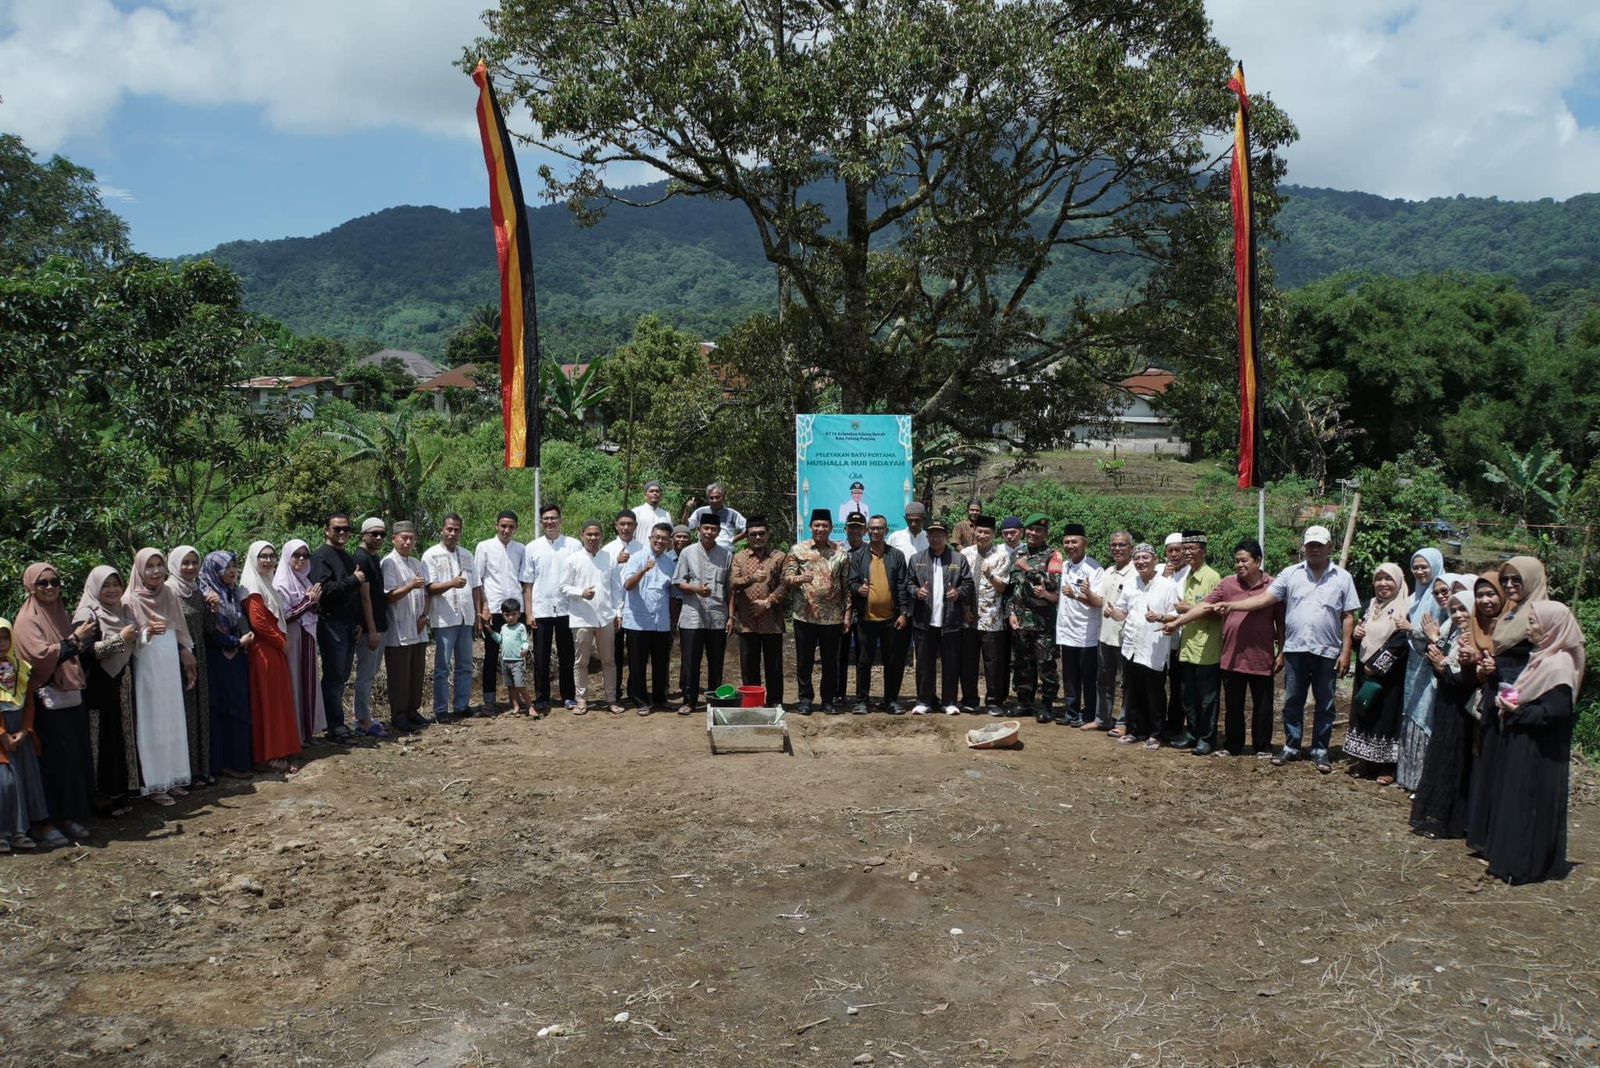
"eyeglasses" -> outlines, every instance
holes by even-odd
[[[61,578],[42,578],[35,581],[35,588],[42,589],[58,588],[62,586]]]
[[[262,552],[257,555],[257,560],[274,560],[278,559],[278,554],[275,552]]]
[[[541,522],[545,524],[559,523],[560,519],[558,516],[549,516],[547,517],[542,517]]]

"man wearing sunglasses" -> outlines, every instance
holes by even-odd
[[[351,744],[355,737],[345,724],[344,695],[351,673],[358,630],[364,627],[368,635],[377,631],[365,589],[368,578],[346,549],[352,533],[352,521],[346,513],[334,513],[328,517],[325,527],[325,544],[313,551],[307,580],[323,589],[318,608],[317,637],[322,670],[321,691],[328,723],[327,739],[337,744]]]

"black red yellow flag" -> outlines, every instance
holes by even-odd
[[[1237,303],[1240,391],[1240,411],[1237,486],[1242,489],[1259,488],[1258,454],[1260,443],[1260,406],[1259,383],[1256,245],[1251,190],[1250,151],[1250,107],[1242,64],[1240,62],[1227,85],[1238,97],[1231,174],[1231,199],[1234,230],[1234,254]]]
[[[504,463],[507,468],[538,467],[541,431],[540,376],[541,356],[539,346],[533,270],[531,233],[510,135],[485,65],[480,62],[471,76],[480,89],[476,110],[490,186],[490,205],[501,284],[500,348],[500,384],[505,442]]]

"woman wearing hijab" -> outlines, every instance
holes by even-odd
[[[321,694],[317,640],[318,615],[316,608],[321,592],[320,584],[310,584],[308,577],[311,553],[308,544],[302,539],[290,539],[283,547],[272,583],[282,607],[288,633],[287,656],[302,744],[306,744],[326,731],[326,716]]]
[[[1492,825],[1501,819],[1496,811],[1501,802],[1502,766],[1508,740],[1501,717],[1495,712],[1494,699],[1499,686],[1512,686],[1535,650],[1530,635],[1531,604],[1545,596],[1545,572],[1542,564],[1533,557],[1515,556],[1499,567],[1497,584],[1501,595],[1501,606],[1490,633],[1474,639],[1481,643],[1476,674],[1484,691],[1480,701],[1480,746],[1470,793],[1466,838],[1469,848],[1482,855]],[[1487,597],[1482,581],[1476,587],[1480,612]]]
[[[238,560],[230,551],[214,551],[205,557],[199,582],[202,591],[216,602],[211,628],[204,632],[210,682],[210,764],[222,773],[245,778],[252,769],[252,733],[247,651],[253,639],[240,601]]]
[[[1575,707],[1586,664],[1584,637],[1575,617],[1565,605],[1550,600],[1533,600],[1523,606],[1532,653],[1509,687],[1500,689],[1484,716],[1496,718],[1504,740],[1497,773],[1498,799],[1479,847],[1492,875],[1514,885],[1563,877],[1568,871],[1566,852],[1571,743]]]
[[[1429,643],[1427,620],[1437,629],[1448,619],[1447,613],[1433,594],[1434,580],[1444,574],[1442,553],[1430,547],[1415,552],[1410,563],[1414,584],[1409,613],[1398,629],[1405,632],[1410,644],[1404,686],[1403,705],[1404,713],[1400,726],[1400,745],[1396,776],[1398,784],[1408,791],[1415,791],[1421,779],[1428,739],[1432,728],[1433,709],[1436,693],[1436,678],[1426,653]]]
[[[208,634],[213,626],[213,614],[218,606],[215,595],[206,593],[199,582],[203,561],[197,549],[189,545],[180,545],[166,556],[169,567],[168,585],[177,595],[191,636]],[[210,784],[215,782],[215,770],[212,765],[211,716],[209,705],[209,688],[208,657],[196,655],[196,686],[185,691],[185,715],[189,746],[192,781]]]
[[[1465,831],[1477,729],[1474,717],[1478,710],[1479,693],[1472,627],[1476,609],[1472,592],[1457,589],[1449,598],[1450,628],[1429,644],[1426,654],[1437,679],[1433,722],[1421,778],[1413,800],[1410,819],[1413,831],[1427,838],[1462,838]]]
[[[1344,752],[1358,761],[1353,774],[1373,776],[1379,785],[1391,785],[1394,781],[1393,767],[1398,757],[1405,675],[1410,653],[1409,642],[1400,626],[1407,618],[1408,590],[1402,570],[1395,563],[1384,563],[1374,573],[1374,595],[1353,635],[1359,643],[1359,655],[1349,729],[1343,745]]]
[[[92,619],[99,626],[98,634],[85,648],[83,659],[86,675],[85,701],[90,711],[99,812],[118,818],[131,811],[131,799],[140,782],[135,748],[136,724],[131,659],[139,629],[122,602],[127,588],[118,570],[104,564],[91,570],[72,620],[77,623]]]
[[[87,838],[87,831],[80,823],[92,813],[91,790],[94,774],[88,710],[84,703],[86,676],[78,660],[85,646],[98,633],[98,626],[92,619],[73,625],[62,602],[62,578],[53,564],[34,563],[25,570],[23,580],[28,596],[15,620],[14,639],[22,657],[29,665],[34,701],[34,729],[50,821],[40,824],[43,845],[68,845],[68,837]]]
[[[297,769],[286,759],[301,753],[301,737],[291,684],[291,670],[287,655],[289,625],[273,582],[279,557],[269,542],[256,540],[248,549],[239,583],[245,595],[244,607],[254,638],[248,647],[250,704],[252,717],[252,748],[255,762],[272,770],[294,773]]]
[[[39,744],[34,728],[34,697],[29,691],[30,666],[17,647],[11,622],[0,617],[0,853],[37,848],[37,842],[29,833],[36,825],[45,831],[51,831],[47,804],[38,757]],[[60,831],[53,831],[57,838],[61,838]]]
[[[191,774],[183,692],[195,684],[197,671],[194,644],[176,592],[166,585],[167,570],[162,550],[148,547],[137,552],[124,601],[140,631],[134,655],[134,671],[137,745],[143,792],[155,805],[173,805],[173,798],[186,796]]]

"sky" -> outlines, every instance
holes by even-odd
[[[482,0],[0,0],[0,130],[20,134],[40,156],[58,152],[96,171],[106,203],[129,220],[137,248],[161,256],[203,251],[223,241],[313,235],[351,218],[403,203],[465,208],[487,203],[487,184],[473,113],[475,87],[454,65],[481,28]],[[1600,0],[1205,0],[1217,37],[1245,62],[1250,90],[1269,95],[1294,119],[1302,138],[1285,153],[1291,182],[1414,199],[1460,194],[1522,200],[1600,191]],[[525,148],[518,157],[529,180],[542,158]]]

